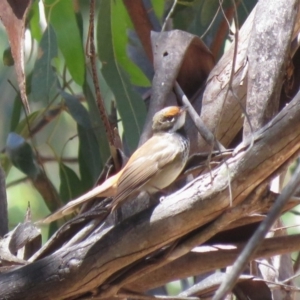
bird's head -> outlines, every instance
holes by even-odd
[[[182,128],[185,122],[186,112],[186,107],[170,106],[159,111],[154,115],[153,120],[152,128],[154,132],[174,132]]]

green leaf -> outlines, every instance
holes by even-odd
[[[110,150],[107,136],[105,128],[103,123],[100,117],[100,115],[95,99],[94,95],[87,80],[86,80],[83,86],[83,91],[87,102],[89,107],[89,114],[92,125],[92,127],[94,130],[96,138],[97,138],[98,144],[100,147],[100,152],[102,164],[106,162],[110,155]],[[103,88],[103,84],[101,87],[101,91],[106,94]],[[105,80],[100,76],[99,78],[100,82]],[[107,89],[109,89],[108,86]]]
[[[39,1],[34,1],[31,7],[31,10],[32,14],[30,20],[30,26],[31,36],[36,40],[39,42],[41,40],[42,36],[42,32],[40,24],[39,4]]]
[[[42,101],[49,102],[53,99],[57,92],[57,78],[52,66],[52,59],[57,57],[57,43],[55,34],[51,26],[49,26],[44,33],[39,46],[38,54],[38,58],[35,63],[31,83],[31,87],[32,99],[35,101]]]
[[[160,0],[152,0],[152,5],[155,13],[158,17],[158,19],[161,19],[163,16],[164,11],[165,7],[165,2]]]
[[[20,121],[21,115],[23,109],[22,100],[20,96],[20,93],[16,93],[18,94],[15,96],[12,114],[11,117],[10,128],[10,132],[13,132],[20,133],[18,128],[17,130]],[[26,91],[28,95],[31,93],[31,88],[32,72],[30,72],[26,77]],[[23,125],[27,127],[27,124],[23,124]],[[27,136],[22,136],[25,138],[27,138]]]
[[[106,81],[115,95],[118,110],[120,114],[122,121],[126,139],[130,149],[132,151],[136,148],[142,129],[145,118],[146,112],[145,106],[141,98],[133,89],[126,73],[122,69],[117,61],[116,50],[116,46],[114,42],[111,21],[111,8],[113,1],[101,1],[100,9],[98,17],[97,38],[99,57],[103,64],[102,73]]]
[[[145,75],[138,66],[131,61],[127,54],[128,36],[128,30],[133,28],[132,22],[122,1],[105,1],[110,2],[111,8],[111,15],[107,15],[106,18],[107,22],[111,22],[111,32],[113,45],[116,59],[123,69],[127,71],[131,81],[133,85],[140,86],[150,86],[151,84]],[[100,8],[100,15],[101,13],[101,6]],[[98,28],[99,31],[99,25]]]
[[[17,127],[19,123],[23,107],[21,99],[20,94],[18,93],[14,100],[13,108],[10,123],[10,131],[16,131]]]
[[[19,135],[15,133],[9,133],[6,143],[6,151],[14,166],[30,177],[35,178],[40,172],[40,170],[35,157],[32,150],[31,146],[26,142],[24,138]]]
[[[80,180],[75,172],[70,168],[66,165],[62,163],[59,164],[60,184],[60,197],[63,202],[66,203],[71,199],[73,199],[80,195],[83,191],[82,190],[82,186]]]
[[[77,123],[77,126],[79,138],[79,167],[83,186],[85,190],[91,188],[96,181],[99,175],[103,165],[102,162],[98,142],[87,111],[77,98],[65,92],[61,92],[61,94],[65,100],[66,105],[71,115]]]
[[[59,92],[63,98],[64,98],[66,106],[67,106],[70,113],[74,120],[81,126],[87,129],[92,129],[92,127],[87,110],[85,108],[79,101],[76,97],[63,91]]]
[[[0,153],[0,162],[3,169],[6,175],[7,176],[10,170],[12,165],[11,166],[11,161],[8,156],[7,153]]]
[[[202,26],[206,26],[207,27],[213,19],[219,7],[219,0],[205,0],[201,8],[201,12],[198,19]]]
[[[72,1],[58,0],[45,0],[46,16],[47,19],[53,27],[55,31],[57,38],[59,47],[65,59],[67,67],[73,79],[77,84],[82,85],[84,81],[85,73],[85,61],[83,48],[77,21],[74,10]]]
[[[3,53],[3,65],[6,66],[12,66],[14,65],[14,61],[11,50],[11,47],[9,47],[5,49]]]
[[[103,167],[100,156],[98,143],[93,130],[91,129],[87,129],[78,124],[77,128],[79,137],[79,154],[78,156],[80,173],[81,177],[82,185],[84,190],[88,190],[94,185],[98,178]]]

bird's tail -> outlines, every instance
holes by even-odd
[[[96,197],[111,197],[115,195],[116,193],[117,181],[120,175],[120,172],[115,175],[107,179],[104,183],[99,186],[97,186],[90,191],[75,199],[69,202],[64,206],[55,212],[44,219],[36,223],[41,224],[45,224],[50,223],[67,215],[71,214],[77,207],[78,206]]]

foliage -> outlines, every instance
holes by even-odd
[[[11,41],[16,33],[9,34],[9,25],[4,24],[11,45],[0,49],[3,53],[0,82],[3,96],[6,100],[2,102],[1,116],[3,124],[0,134],[2,148],[1,163],[7,178],[11,228],[23,219],[28,201],[30,201],[34,221],[41,218],[92,188],[104,176],[112,161],[122,163],[115,151],[117,147],[128,156],[137,148],[141,136],[150,124],[146,114],[151,96],[157,92],[152,84],[154,73],[160,66],[153,66],[153,60],[139,34],[132,13],[138,13],[129,9],[130,1],[96,0],[95,17],[96,75],[93,71],[89,7],[89,1],[81,0],[70,1],[58,0],[35,1],[26,4],[23,21],[19,28],[26,31],[26,45],[24,53],[25,57],[25,78],[14,75],[13,68],[18,66],[22,69],[21,62],[16,59]],[[199,41],[194,43],[194,48],[188,52],[181,52],[183,75],[177,69],[168,70],[175,77],[191,99],[203,84],[212,68],[211,61],[220,59],[232,43],[232,34],[235,30],[234,25],[240,28],[257,2],[252,0],[236,1],[227,0],[222,2],[222,9],[219,9],[220,0],[200,0],[178,1],[168,21],[166,17],[170,11],[174,1],[146,0],[141,2],[148,7],[147,11],[152,28],[159,32],[164,25],[170,29],[178,29],[201,37],[208,49],[204,51]],[[94,82],[95,76],[100,86],[101,98],[110,124],[105,123],[105,117],[99,108],[100,99]],[[228,141],[222,140],[225,146],[236,146],[234,138],[238,138],[242,124]],[[45,242],[56,229],[55,225],[44,229]],[[198,82],[196,70],[200,64],[207,68]],[[112,143],[109,137],[109,130],[113,130],[116,138]],[[28,98],[30,113],[23,107]],[[21,85],[26,83],[26,96],[22,92]],[[202,98],[196,106],[200,113]],[[0,33],[3,41],[5,29]],[[163,94],[162,89],[158,89],[158,94]],[[193,61],[189,66],[188,57]],[[165,81],[160,78],[161,86]],[[168,82],[167,74],[163,74]],[[116,164],[111,167],[118,169]],[[235,12],[237,17],[234,24]],[[219,130],[216,125],[215,132]],[[238,123],[243,121],[239,118]]]

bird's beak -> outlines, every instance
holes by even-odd
[[[186,105],[182,106],[180,108],[180,114],[187,111],[188,110],[188,106]]]

